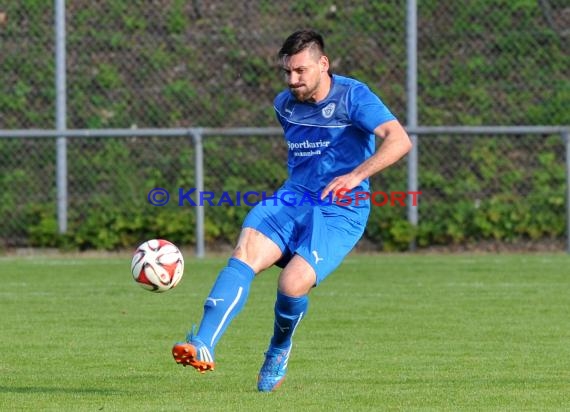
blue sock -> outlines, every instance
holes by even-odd
[[[228,260],[228,265],[220,272],[204,305],[204,314],[196,337],[209,348],[213,356],[215,346],[229,325],[231,321],[242,309],[247,299],[251,284],[255,276],[255,274],[252,268],[240,260],[232,257]]]
[[[285,295],[278,291],[275,306],[275,313],[274,334],[271,340],[271,347],[279,349],[287,349],[291,344],[292,337],[298,325],[307,312],[309,300],[307,295],[299,297],[290,297]]]

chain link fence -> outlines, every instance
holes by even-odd
[[[208,127],[276,127],[271,100],[284,85],[274,56],[286,36],[298,28],[311,27],[323,32],[334,72],[365,80],[406,124],[406,2],[357,1],[317,2],[303,0],[281,3],[266,1],[152,1],[135,3],[122,0],[91,2],[77,0],[66,3],[67,121],[68,129]],[[418,1],[418,123],[424,125],[570,125],[570,48],[570,8],[564,0],[443,2]],[[150,189],[162,186],[172,194],[195,187],[194,143],[190,137],[134,137],[123,138],[68,138],[69,234],[57,236],[54,138],[0,139],[0,209],[2,217],[0,240],[4,246],[62,246],[106,249],[129,247],[147,237],[164,236],[187,246],[195,243],[195,211],[188,205],[150,206],[147,196]],[[564,145],[559,135],[509,136],[441,136],[421,136],[419,147],[420,220],[417,228],[407,224],[405,207],[375,207],[363,245],[377,250],[403,250],[414,237],[420,246],[464,247],[485,242],[546,244],[562,249],[565,217]],[[54,129],[55,119],[54,3],[28,0],[0,5],[0,72],[0,129]],[[286,151],[280,136],[246,137],[211,136],[204,140],[204,190],[217,191],[273,190],[284,178]],[[206,206],[206,238],[211,243],[233,243],[248,207]],[[384,191],[406,191],[406,166],[404,161],[371,180],[374,188]]]

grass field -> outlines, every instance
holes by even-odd
[[[570,257],[563,254],[541,255],[402,255],[352,256],[312,294],[309,313],[297,332],[286,381],[277,393],[263,394],[256,392],[256,378],[271,332],[276,269],[266,272],[254,282],[249,301],[217,346],[217,371],[204,375],[175,364],[169,350],[201,316],[202,304],[224,259],[193,260],[187,257],[185,277],[177,289],[161,295],[145,291],[133,282],[129,273],[130,257],[114,258],[54,257],[3,257],[1,277],[0,410],[107,411],[299,411],[474,410],[570,410]]]

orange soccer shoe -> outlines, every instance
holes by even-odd
[[[192,366],[201,373],[208,371],[214,370],[215,364],[212,355],[206,345],[201,342],[195,340],[190,342],[180,342],[175,344],[172,349],[172,354],[176,362],[185,366]]]

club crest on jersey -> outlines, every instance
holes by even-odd
[[[335,103],[331,103],[333,102],[330,103],[322,109],[322,113],[323,117],[327,118],[327,119],[331,117],[332,116],[334,112],[336,107]]]

